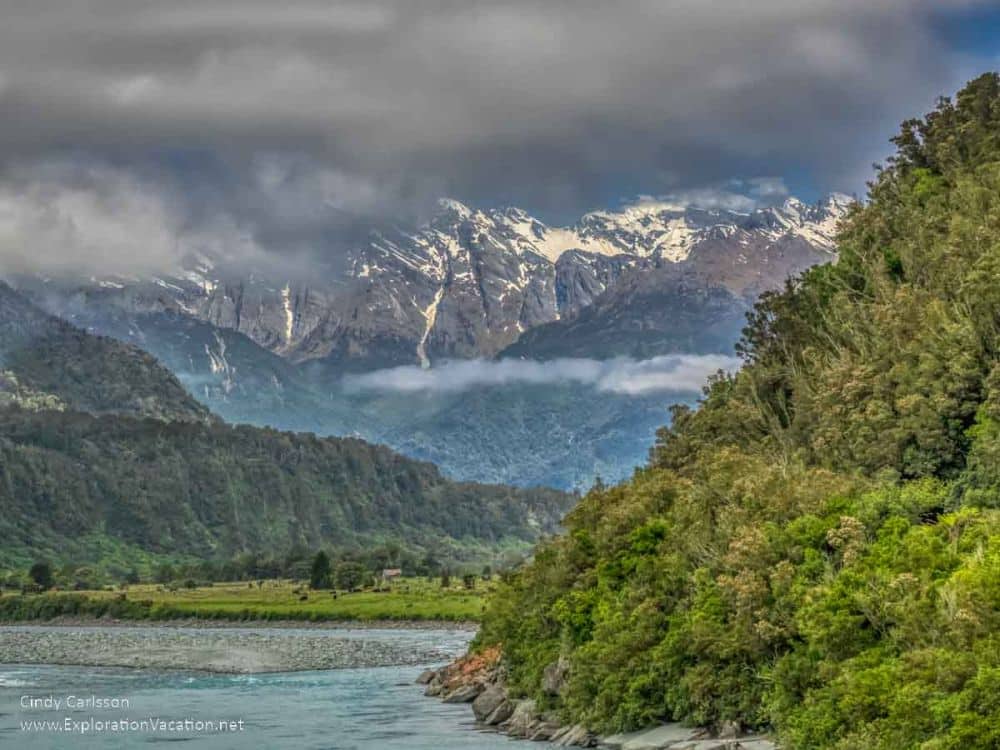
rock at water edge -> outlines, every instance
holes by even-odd
[[[514,712],[515,706],[513,702],[509,700],[504,700],[484,721],[485,724],[492,726],[501,724],[509,719]]]
[[[512,736],[519,737],[523,737],[527,736],[531,724],[537,720],[538,714],[536,707],[535,700],[525,700],[517,701],[513,712],[509,719],[505,722],[501,728]]]
[[[506,694],[503,689],[492,684],[476,697],[472,704],[472,709],[478,722],[484,722],[487,718],[493,714],[500,705],[506,701]]]
[[[422,672],[416,679],[415,683],[421,685],[426,685],[430,683],[434,678],[437,674],[437,670],[431,669],[427,669]]]
[[[480,694],[480,687],[476,685],[461,685],[443,697],[443,703],[470,703]]]

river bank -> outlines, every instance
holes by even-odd
[[[0,626],[0,664],[40,664],[185,670],[231,674],[242,674],[416,665],[442,662],[454,657],[471,636],[471,631],[459,628],[441,631],[441,636],[430,636],[431,630],[319,628],[267,627],[260,628],[204,626],[180,627],[173,623],[162,626],[102,623],[98,625],[28,625]]]
[[[637,732],[600,736],[582,725],[564,725],[557,715],[540,709],[534,700],[514,698],[507,693],[499,649],[493,648],[478,654],[466,655],[441,668],[425,670],[417,679],[417,683],[425,686],[425,695],[438,698],[448,704],[470,703],[477,724],[515,738],[537,741],[546,741],[561,747],[604,748],[608,750],[777,750],[776,744],[763,735],[741,733],[736,726],[722,726],[714,729],[686,727],[676,723],[666,723]],[[564,684],[568,666],[557,662],[546,669],[544,690],[552,696],[558,695]]]
[[[162,620],[140,620],[85,616],[59,616],[45,620],[8,621],[0,620],[0,628],[35,627],[68,628],[93,627],[134,628],[193,629],[205,630],[222,629],[290,629],[301,630],[390,631],[394,630],[411,631],[418,630],[433,631],[450,630],[474,633],[480,626],[473,620],[318,620],[314,621],[290,619],[286,620],[255,619],[230,621],[191,617]]]

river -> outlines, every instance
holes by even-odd
[[[476,730],[469,705],[448,705],[424,696],[414,680],[424,667],[441,665],[441,658],[434,663],[246,674],[222,674],[188,670],[0,663],[0,747],[29,750],[151,747],[169,741],[191,749],[253,748],[355,750],[512,750],[510,738]],[[382,642],[389,648],[453,656],[462,652],[472,633],[446,630],[283,630],[279,637],[294,638],[324,634],[361,645]],[[68,637],[115,638],[123,628],[60,628]],[[164,628],[163,632],[198,638],[217,631],[192,628]],[[52,628],[9,628],[36,637],[51,635]],[[548,744],[532,743],[531,748],[545,748]],[[5,660],[0,640],[0,662]]]

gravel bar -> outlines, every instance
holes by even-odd
[[[409,638],[369,637],[362,633],[338,635],[330,631],[305,632],[288,630],[145,628],[62,628],[0,627],[0,664],[46,664],[192,670],[236,674],[428,664],[446,661],[454,656],[451,649],[431,643],[419,644]]]

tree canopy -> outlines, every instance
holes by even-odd
[[[540,546],[533,562],[504,584],[489,606],[477,646],[502,644],[513,691],[531,695],[564,718],[606,731],[637,728],[660,720],[770,728],[790,750],[919,748],[933,750],[1000,747],[1000,189],[1000,76],[982,75],[923,119],[904,122],[892,158],[878,169],[865,204],[856,205],[841,229],[838,262],[810,270],[782,291],[766,295],[751,313],[739,348],[746,364],[737,374],[714,377],[697,409],[676,408],[671,426],[661,430],[648,467],[620,486],[594,489],[566,519],[567,534]],[[569,681],[557,697],[542,690],[543,668],[561,657],[569,666]]]

